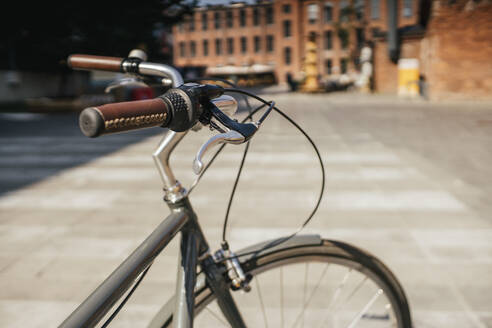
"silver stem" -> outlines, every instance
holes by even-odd
[[[171,202],[175,202],[182,198],[185,194],[184,190],[176,179],[169,165],[169,159],[172,152],[177,145],[186,134],[188,132],[176,132],[169,130],[161,141],[153,156],[154,161],[161,178],[166,195],[166,199],[170,200]]]

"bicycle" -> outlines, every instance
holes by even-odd
[[[412,326],[409,306],[403,289],[394,274],[377,258],[363,250],[343,242],[323,239],[320,235],[300,235],[300,229],[291,235],[257,244],[236,252],[231,251],[225,237],[227,215],[224,223],[222,248],[212,253],[188,197],[189,192],[176,179],[169,165],[170,155],[189,130],[202,126],[208,126],[220,132],[212,137],[199,149],[193,167],[198,176],[190,191],[226,144],[241,144],[249,141],[272,111],[276,111],[296,125],[312,144],[320,161],[323,177],[320,196],[314,210],[302,226],[307,224],[317,210],[324,187],[323,163],[315,144],[301,128],[272,103],[244,90],[223,87],[217,84],[185,83],[177,70],[170,66],[147,62],[144,53],[132,51],[127,58],[75,55],[69,57],[68,62],[73,69],[100,70],[127,73],[141,81],[157,81],[170,89],[155,99],[108,104],[85,109],[80,115],[80,128],[86,136],[91,137],[143,128],[161,126],[169,129],[153,155],[154,160],[161,177],[166,201],[172,212],[123,263],[62,323],[59,327],[94,327],[106,317],[102,327],[106,327],[121,309],[141,282],[156,257],[177,234],[181,233],[179,261],[175,295],[159,310],[148,327],[170,327],[215,326],[217,322],[234,327],[278,326],[283,327],[374,327],[385,326],[407,328]],[[233,112],[239,103],[225,92],[236,92],[259,100],[263,104],[256,108],[241,122],[231,119],[224,111]],[[204,154],[218,144],[222,145],[206,166],[202,164]],[[229,209],[245,158],[244,154],[229,205]],[[253,115],[265,108],[260,120],[252,121]],[[272,298],[278,298],[278,305],[268,306]],[[108,317],[109,310],[116,307],[113,313]],[[234,86],[227,80],[221,83]]]

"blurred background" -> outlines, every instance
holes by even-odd
[[[416,327],[492,327],[492,87],[492,3],[488,0],[306,0],[224,1],[220,0],[123,2],[125,1],[12,3],[0,27],[0,327],[44,327],[58,325],[170,212],[162,201],[161,186],[150,155],[162,136],[162,129],[149,129],[88,140],[79,131],[77,117],[82,108],[110,102],[146,99],[160,95],[166,88],[133,84],[119,87],[129,76],[105,72],[73,71],[66,64],[67,57],[73,53],[126,57],[133,48],[146,51],[149,61],[173,65],[188,79],[204,76],[224,78],[274,101],[311,134],[323,155],[327,178],[325,197],[319,211],[306,231],[356,244],[374,253],[394,271],[408,294]],[[294,231],[309,213],[319,187],[319,170],[310,146],[285,122],[273,115],[254,139],[231,214],[230,242],[234,250],[266,238],[276,238]],[[213,248],[218,245],[223,217],[243,148],[230,146],[190,197]],[[150,272],[115,324],[122,327],[142,326],[174,291],[177,243],[173,242]],[[191,165],[195,153],[212,132],[189,133],[172,159],[176,174],[187,188],[194,181]]]
[[[96,2],[77,4],[63,2],[50,6],[35,4],[25,11],[19,4],[2,24],[0,98],[3,105],[19,105],[23,102],[41,103],[40,96],[60,101],[100,94],[112,76],[107,74],[70,71],[65,62],[68,55],[74,53],[102,54],[125,57],[132,48],[141,48],[147,52],[151,60],[176,65],[188,76],[206,75],[230,78],[242,85],[287,85],[293,90],[298,88],[307,91],[333,91],[350,89],[428,99],[490,99],[491,88],[490,63],[490,9],[487,1],[443,1],[421,0],[387,1],[378,0],[308,1],[255,1],[237,2],[204,1],[150,1],[131,11],[130,5],[114,1],[99,9]],[[135,91],[130,97],[145,97],[145,91]]]

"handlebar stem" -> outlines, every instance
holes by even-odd
[[[169,162],[170,155],[177,145],[187,133],[187,131],[183,132],[176,132],[169,130],[160,143],[158,147],[153,154],[154,161],[162,181],[165,194],[165,200],[174,204],[188,195],[186,189],[182,187],[178,180],[175,177],[170,167]]]

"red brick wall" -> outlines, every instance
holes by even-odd
[[[273,24],[266,24],[265,13],[267,5],[247,6],[238,5],[229,7],[200,10],[196,10],[193,16],[195,27],[194,31],[189,31],[189,23],[184,24],[184,32],[179,32],[178,26],[173,26],[174,44],[174,65],[179,66],[204,66],[213,67],[217,65],[233,65],[238,66],[251,65],[256,63],[274,65],[277,81],[285,82],[287,72],[295,73],[300,71],[302,54],[298,45],[300,41],[298,32],[300,28],[299,11],[300,2],[296,0],[279,0],[272,3],[274,10],[274,19]],[[197,46],[196,55],[191,58],[188,53],[185,57],[179,56],[179,43],[184,41],[186,52],[190,50],[190,41],[195,41]],[[283,37],[283,20],[291,20],[291,37]],[[266,52],[266,35],[274,35],[274,52]],[[284,47],[291,47],[291,64],[286,65],[284,59]],[[225,19],[227,10],[233,13],[233,28],[227,28]],[[246,27],[239,26],[239,10],[246,10]],[[260,26],[253,26],[253,11],[256,7],[260,13]],[[219,12],[221,16],[221,29],[214,29],[214,12]],[[215,39],[222,39],[222,55],[218,56],[215,53]],[[227,38],[234,38],[234,53],[231,55],[227,53]],[[254,36],[259,36],[261,40],[261,49],[259,53],[254,52]],[[201,27],[203,11],[207,13],[208,21],[208,29],[204,32]],[[245,54],[240,51],[240,38],[244,36],[247,40],[247,50]],[[209,41],[209,55],[204,57],[202,43],[205,39]],[[291,4],[291,13],[282,13],[282,5]]]
[[[385,40],[379,40],[375,42],[374,55],[374,87],[377,92],[386,93],[396,93],[398,89],[398,69],[397,64],[391,62],[388,56],[387,43]],[[401,43],[400,58],[419,58],[421,50],[421,38],[406,38]]]
[[[397,66],[392,62],[390,60],[388,56],[387,43],[385,40],[379,40],[374,43],[373,62],[373,73],[374,87],[377,92],[386,93],[395,93],[397,90],[398,77]]]
[[[377,27],[382,31],[386,31],[387,18],[386,7],[386,0],[380,0],[380,9],[379,18],[373,19],[370,13],[370,0],[364,0],[364,7],[365,19],[358,21],[354,19],[349,23],[341,23],[340,27],[350,30],[350,46],[346,49],[342,49],[337,30],[340,14],[341,0],[274,0],[270,3],[274,9],[274,23],[269,25],[264,23],[266,3],[262,3],[258,5],[237,5],[197,9],[192,18],[195,23],[195,30],[190,32],[189,23],[184,24],[184,29],[180,32],[176,25],[173,29],[174,43],[174,65],[179,66],[202,66],[213,67],[219,65],[233,65],[237,66],[250,65],[255,63],[264,64],[273,64],[276,77],[279,82],[285,82],[287,72],[291,73],[294,77],[299,76],[302,69],[306,43],[311,32],[316,33],[318,48],[318,70],[321,76],[327,76],[326,60],[332,60],[332,74],[340,74],[341,59],[350,59],[350,48],[356,53],[355,43],[356,41],[355,28],[363,28],[367,39],[372,39],[372,29]],[[413,0],[412,16],[408,18],[403,17],[401,10],[403,0],[398,0],[399,27],[416,23],[418,8],[418,0]],[[310,24],[307,19],[307,7],[311,4],[318,4],[318,18],[315,24]],[[329,22],[324,21],[323,9],[327,1],[333,5],[333,20]],[[266,44],[265,40],[267,35],[275,35],[274,52],[265,52]],[[332,31],[332,49],[324,49],[323,34],[328,31]],[[262,50],[259,54],[253,51],[253,36],[260,36],[262,40]],[[253,10],[256,6],[261,12],[261,26],[253,26]],[[213,25],[214,12],[219,12],[222,16],[222,28],[216,30]],[[290,20],[292,36],[287,38],[283,34],[283,20]],[[231,29],[225,27],[225,13],[228,11],[232,12],[234,25]],[[239,27],[239,12],[242,8],[246,11],[247,23],[245,27]],[[234,55],[228,55],[226,49],[226,41],[229,37],[234,39]],[[284,51],[285,47],[291,47],[292,63],[287,66],[284,59]],[[222,39],[223,54],[219,56],[215,55],[215,39]],[[244,54],[239,51],[241,37],[246,37],[248,41],[248,51]],[[203,12],[207,12],[208,22],[208,30],[202,31],[201,26]],[[209,40],[209,55],[203,57],[202,40]],[[196,53],[194,57],[189,56],[190,44],[193,40],[196,44]],[[182,41],[185,45],[187,55],[179,56],[179,45]],[[282,9],[285,4],[291,4],[291,13],[284,13]],[[354,67],[349,63],[349,73]],[[350,3],[356,0],[346,0]]]
[[[477,98],[492,99],[492,3],[482,0],[477,3],[472,1],[458,0],[453,4],[441,0],[433,2],[433,10],[425,38],[422,42],[421,61],[422,71],[426,76],[429,86],[430,97],[434,99],[459,98]]]

